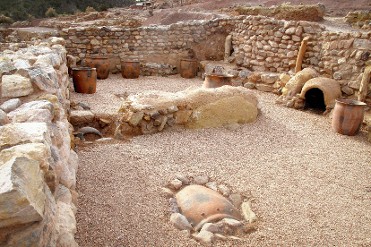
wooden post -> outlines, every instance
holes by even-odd
[[[359,101],[364,101],[367,95],[368,91],[368,86],[370,82],[371,74],[371,65],[370,65],[366,67],[363,74],[360,86],[358,98]]]
[[[307,48],[307,44],[309,39],[309,37],[304,37],[301,43],[301,44],[297,58],[296,62],[295,73],[296,73],[302,70],[302,62]]]
[[[224,60],[227,61],[231,54],[232,44],[232,37],[233,36],[229,35],[226,37],[225,44],[225,49]]]

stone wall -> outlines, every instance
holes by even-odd
[[[78,164],[77,154],[71,148],[71,127],[68,121],[69,101],[69,82],[66,63],[66,51],[64,47],[64,40],[59,38],[54,38],[37,46],[32,46],[15,51],[8,50],[0,53],[0,76],[1,80],[0,103],[0,246],[77,246],[74,237],[76,230],[76,223],[75,218],[77,194],[75,190],[76,184],[76,172]]]
[[[179,59],[193,56],[200,61],[205,60],[224,60],[225,39],[229,33],[232,37],[232,53],[228,60],[236,65],[255,71],[270,72],[275,73],[288,72],[294,68],[299,48],[304,37],[309,37],[309,40],[302,67],[312,67],[323,76],[339,80],[344,96],[354,96],[359,87],[360,81],[359,77],[364,69],[366,62],[370,60],[371,32],[329,31],[322,25],[314,22],[278,20],[261,16],[240,16],[230,18],[174,24],[167,26],[154,26],[134,28],[100,27],[64,29],[61,34],[66,40],[66,48],[70,54],[77,56],[83,59],[90,54],[100,53],[110,55],[113,68],[120,65],[120,59],[139,59],[142,63],[146,76],[155,74],[152,67],[165,68],[179,67]],[[258,88],[262,88],[266,91],[274,90],[271,80],[264,86],[264,80],[257,79]],[[169,74],[174,73],[174,70],[169,70]],[[145,64],[153,66],[147,68]]]

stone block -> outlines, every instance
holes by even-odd
[[[4,102],[0,107],[4,112],[8,113],[14,110],[21,105],[21,100],[18,98],[13,98],[15,99],[11,99]]]
[[[8,116],[13,122],[51,122],[53,118],[53,104],[50,102],[46,100],[40,100],[36,101],[32,101],[24,104],[17,109],[9,113]]]
[[[44,193],[44,184],[41,170],[37,161],[23,157],[16,157],[3,164],[0,168],[0,227],[7,227],[43,220],[45,201],[46,197]]]
[[[46,123],[39,123],[34,122],[30,123],[13,123],[5,125],[0,127],[0,150],[11,147],[16,145],[30,143],[43,143],[47,145],[51,144],[50,133]]]
[[[34,91],[30,79],[24,77],[19,75],[3,75],[2,77],[1,92],[1,97],[8,98],[14,98],[18,97],[27,96],[33,93]]]

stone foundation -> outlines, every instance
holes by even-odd
[[[41,46],[32,46],[15,51],[5,51],[0,54],[1,97],[0,110],[0,246],[77,246],[74,237],[76,230],[76,222],[75,218],[77,197],[76,188],[76,173],[78,165],[78,156],[71,148],[71,126],[68,121],[69,104],[69,81],[66,62],[66,51],[64,47],[64,40],[59,38],[52,38]]]

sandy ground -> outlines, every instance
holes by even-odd
[[[329,118],[311,113],[286,108],[274,103],[277,96],[255,91],[259,99],[261,112],[256,122],[235,128],[218,128],[198,130],[175,129],[152,135],[140,136],[121,142],[96,143],[79,150],[80,164],[78,174],[78,184],[79,200],[77,218],[78,231],[76,237],[79,246],[196,246],[200,245],[177,230],[169,222],[170,215],[167,198],[161,192],[161,188],[177,174],[192,175],[206,174],[213,180],[230,185],[233,190],[245,194],[252,202],[252,208],[259,218],[257,230],[244,236],[243,240],[218,241],[212,246],[371,246],[371,146],[363,132],[353,137],[340,135],[331,130]],[[72,94],[72,99],[85,100],[95,108],[108,109],[107,104],[117,104],[117,97],[112,97],[112,92],[137,92],[153,89],[175,91],[194,85],[202,85],[200,79],[186,80],[176,76],[166,78],[156,77],[147,77],[136,80],[125,80],[112,75],[109,79],[99,82],[97,94],[88,96]]]

